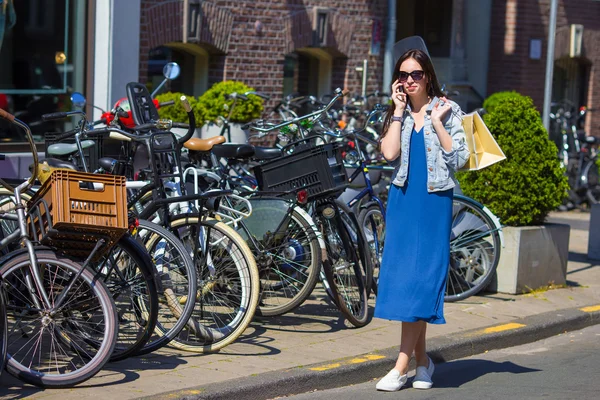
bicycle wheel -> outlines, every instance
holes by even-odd
[[[253,255],[244,240],[231,228],[225,224],[209,218],[201,220],[199,216],[189,214],[173,218],[169,228],[182,242],[194,260],[198,281],[198,286],[195,306],[191,317],[185,327],[169,345],[182,350],[202,353],[216,351],[232,343],[242,334],[253,318],[259,299],[259,275]]]
[[[450,244],[450,263],[446,287],[445,301],[450,302],[461,300],[473,295],[486,288],[491,280],[498,264],[500,256],[500,234],[492,218],[484,211],[482,206],[471,199],[455,195],[453,205],[453,217]]]
[[[110,358],[118,336],[118,326],[114,303],[108,290],[98,275],[88,268],[82,270],[81,265],[47,250],[36,248],[37,267],[42,279],[43,287],[52,303],[64,295],[66,300],[58,310],[45,308],[41,295],[32,282],[32,271],[28,253],[20,251],[11,253],[0,266],[0,274],[3,278],[6,291],[8,317],[8,354],[7,371],[17,378],[36,386],[57,388],[73,386],[94,376]],[[68,293],[63,292],[71,285]]]
[[[0,376],[4,369],[6,361],[7,348],[8,342],[8,328],[6,303],[4,285],[2,280],[0,277]]]
[[[284,314],[301,305],[312,292],[317,282],[321,263],[321,247],[314,222],[306,212],[298,207],[290,207],[290,203],[282,199],[256,199],[252,202],[252,215],[245,219],[238,229],[238,233],[246,240],[255,257],[259,269],[260,281],[260,299],[257,314],[265,316],[275,316]],[[253,235],[254,241],[249,239],[248,235]]]
[[[159,303],[158,314],[158,319],[154,334],[142,349],[138,351],[138,355],[146,354],[155,351],[164,346],[179,334],[185,326],[193,312],[197,288],[197,277],[193,261],[186,249],[178,238],[166,229],[161,226],[145,220],[139,220],[139,226],[135,235],[136,240],[143,244],[152,258],[154,271],[153,272],[156,276]]]
[[[385,239],[385,219],[378,205],[376,204],[372,204],[361,210],[358,218],[358,222],[365,235],[366,241],[370,251],[373,270],[373,277],[371,285],[371,288],[374,294],[377,295],[377,284],[382,257]]]
[[[338,307],[347,320],[356,327],[365,326],[370,320],[370,314],[368,310],[368,283],[372,278],[372,271],[364,234],[360,228],[353,213],[341,202],[326,201],[318,206],[315,219],[320,229],[327,248],[327,259],[323,261],[324,270],[332,293]]]
[[[159,299],[153,272],[153,264],[145,248],[140,245],[129,235],[124,235],[117,244],[94,265],[93,269],[100,273],[115,302],[119,324],[119,331],[116,345],[110,360],[117,361],[135,355],[149,340],[154,331],[157,321],[159,306]]]
[[[14,197],[14,193],[5,188],[0,187],[0,212],[3,212],[16,215]],[[5,219],[0,219],[0,240],[18,229],[18,222],[16,221]],[[0,255],[4,255],[13,250],[15,250],[21,246],[17,242],[0,251]],[[27,193],[26,193],[21,194],[23,204],[31,198]]]

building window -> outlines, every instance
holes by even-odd
[[[452,0],[406,0],[398,3],[397,12],[398,27],[396,40],[400,40],[403,38],[415,35],[421,36],[425,41],[431,57],[450,57],[451,49],[452,15]]]
[[[150,92],[159,85],[164,78],[162,70],[165,64],[169,62],[174,62],[178,63],[181,69],[181,73],[178,78],[167,83],[160,91],[161,94],[168,91],[173,92],[180,92],[188,95],[199,96],[205,92],[208,88],[208,69],[209,55],[203,48],[195,44],[185,43],[170,43],[168,44],[151,50],[149,55],[148,68],[148,85]]]
[[[35,141],[42,142],[46,132],[55,132],[63,130],[65,121],[44,122],[40,119],[42,114],[60,111],[71,110],[70,95],[73,91],[84,92],[85,70],[86,11],[86,2],[67,0],[14,0],[8,3],[6,10],[0,7],[0,89],[0,107],[6,109],[31,126]],[[0,126],[0,143],[20,141],[24,139],[17,129],[1,121]]]

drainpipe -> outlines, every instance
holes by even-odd
[[[384,63],[384,69],[382,91],[387,91],[391,82],[393,65],[393,48],[395,43],[397,22],[396,17],[396,4],[397,0],[388,0],[388,28],[386,36]]]
[[[554,58],[555,38],[558,2],[557,0],[552,0],[551,2],[550,17],[548,33],[548,39],[545,84],[544,98],[543,113],[543,124],[548,132],[550,127],[550,114],[552,91],[552,87],[554,64]]]

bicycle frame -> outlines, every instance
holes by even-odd
[[[350,183],[357,179],[361,173],[365,179],[366,187],[359,192],[356,196],[346,204],[351,208],[359,201],[368,195],[370,200],[374,200],[379,207],[382,212],[384,219],[386,215],[385,208],[382,201],[377,197],[375,193],[370,179],[369,172],[370,167],[367,167],[366,163],[362,159],[360,164],[353,173],[348,179],[349,184]]]

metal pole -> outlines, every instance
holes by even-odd
[[[184,0],[183,3],[183,38],[182,42],[187,44],[188,40],[189,26],[188,27],[189,19],[189,0]]]
[[[543,119],[543,123],[546,129],[549,130],[550,117],[549,117],[551,105],[552,87],[554,62],[555,37],[558,0],[552,0],[550,7],[550,17],[548,31],[548,42],[546,66],[545,93],[544,91]]]
[[[396,39],[396,29],[397,25],[396,14],[396,0],[388,0],[388,26],[386,38],[384,61],[384,68],[382,90],[385,92],[390,89],[388,85],[390,85],[393,72],[393,49]]]
[[[368,69],[368,60],[366,59],[364,60],[363,61],[362,82],[362,98],[366,100],[367,87]]]

